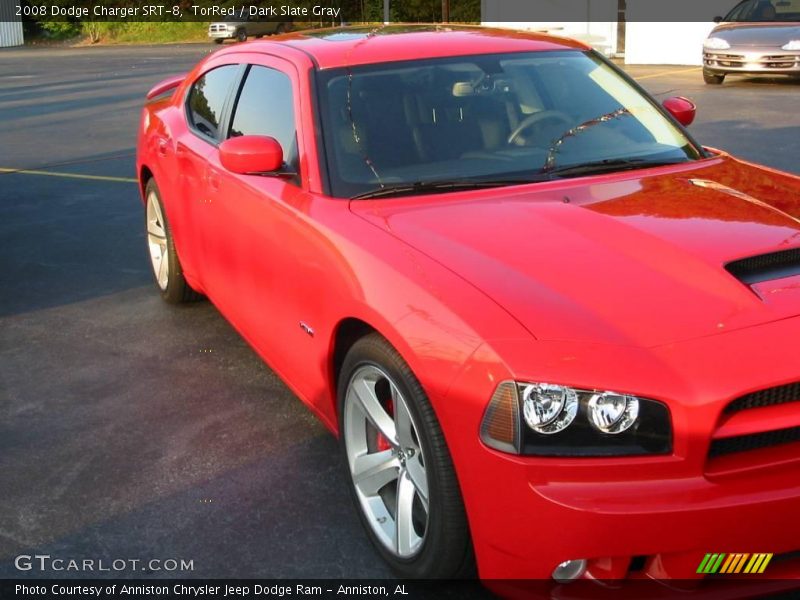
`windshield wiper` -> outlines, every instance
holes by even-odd
[[[542,173],[529,177],[513,179],[465,179],[430,181],[422,181],[393,185],[388,185],[352,196],[350,200],[355,200],[426,194],[500,187],[545,181],[552,179],[549,174]]]
[[[567,165],[559,167],[555,167],[547,171],[548,174],[558,177],[578,176],[628,170],[671,165],[689,162],[688,160],[660,160],[633,158],[623,158],[619,159],[607,159],[572,165]]]
[[[509,186],[548,181],[565,177],[586,175],[670,165],[688,162],[688,160],[661,160],[630,158],[622,159],[607,159],[574,165],[567,165],[538,172],[526,177],[502,179],[468,179],[421,181],[392,185],[387,185],[352,196],[350,200],[357,200],[440,193]]]

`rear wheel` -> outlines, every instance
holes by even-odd
[[[162,204],[159,191],[154,179],[150,179],[147,184],[145,193],[146,203],[146,231],[148,247],[153,275],[162,297],[167,302],[172,304],[194,301],[202,296],[194,291],[186,282]]]
[[[722,84],[725,78],[725,74],[718,74],[703,68],[703,78],[706,84],[713,84],[717,85]]]
[[[224,40],[223,38],[217,38],[213,40],[215,44],[222,44]]]
[[[247,35],[246,30],[242,29],[239,29],[236,34],[236,38],[238,42],[243,42],[247,41]]]
[[[398,574],[412,578],[448,578],[470,576],[473,572],[474,561],[463,502],[451,458],[438,422],[423,390],[408,366],[385,339],[372,333],[356,342],[346,356],[340,376],[338,395],[339,404],[340,440],[353,496],[362,523],[374,547]]]

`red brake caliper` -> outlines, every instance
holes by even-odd
[[[382,433],[378,431],[377,434],[376,444],[378,452],[387,450],[392,447],[389,441]],[[390,397],[386,402],[385,408],[389,416],[393,416],[393,402]]]

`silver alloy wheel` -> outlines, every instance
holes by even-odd
[[[360,367],[353,375],[346,390],[343,420],[344,429],[343,433],[348,464],[359,503],[375,535],[389,551],[401,558],[410,558],[419,552],[424,541],[428,523],[429,507],[429,487],[420,437],[406,401],[389,375],[375,365]]]
[[[166,228],[158,198],[155,192],[148,193],[146,209],[147,233],[152,268],[159,286],[162,291],[167,289],[169,274],[169,260]]]

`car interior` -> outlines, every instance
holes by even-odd
[[[329,157],[341,179],[347,182],[398,182],[540,171],[551,152],[571,161],[590,160],[594,155],[613,156],[618,148],[639,144],[644,152],[659,146],[653,135],[637,118],[616,118],[575,132],[571,130],[621,108],[622,104],[591,77],[588,71],[598,65],[579,53],[583,60],[554,57],[447,63],[371,71],[352,75],[344,73],[330,79],[327,84],[328,128],[334,141]]]

